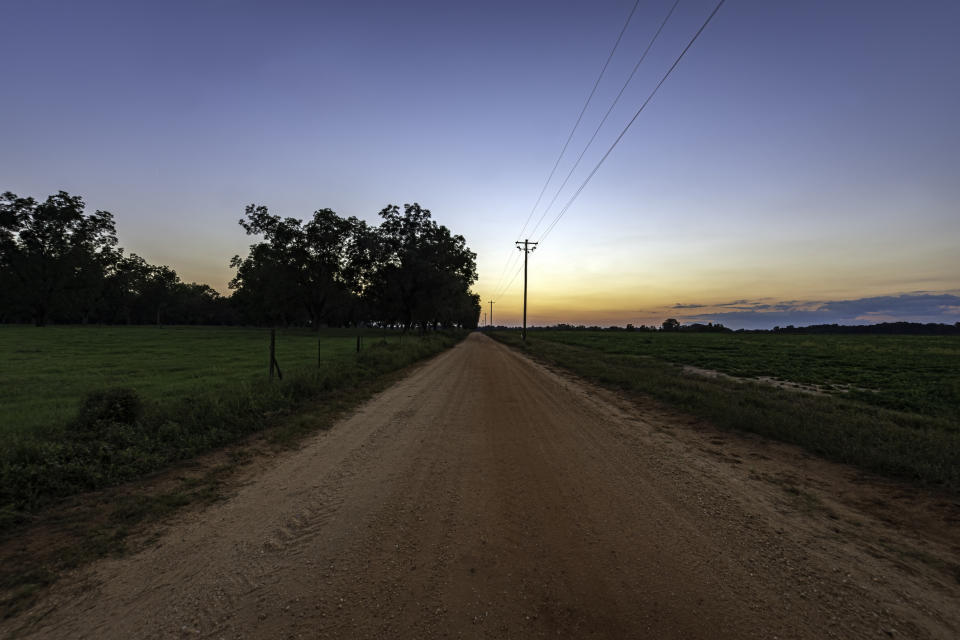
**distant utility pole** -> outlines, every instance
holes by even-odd
[[[524,253],[524,290],[523,313],[523,323],[522,338],[525,343],[526,340],[526,329],[527,307],[527,271],[528,257],[529,253],[535,250],[539,242],[530,242],[527,238],[522,242],[516,241],[517,248]]]
[[[489,326],[493,327],[493,307],[494,301],[490,299],[489,303],[490,307],[490,316],[489,314],[490,321]]]

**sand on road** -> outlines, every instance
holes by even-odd
[[[219,504],[178,518],[155,544],[133,556],[99,561],[65,580],[31,611],[0,627],[27,637],[60,638],[794,638],[957,637],[960,586],[950,572],[959,547],[947,534],[923,538],[923,532],[856,506],[867,501],[855,472],[755,438],[721,433],[657,407],[623,399],[548,369],[476,332],[371,400],[328,431],[316,435]],[[925,557],[896,550],[921,550]]]

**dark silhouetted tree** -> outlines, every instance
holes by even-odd
[[[104,210],[85,215],[83,198],[60,191],[42,203],[7,192],[0,196],[0,268],[7,298],[15,301],[27,311],[37,326],[44,326],[53,312],[67,308],[81,309],[85,319],[92,312],[103,292],[103,281],[110,264],[115,260],[117,239],[112,215]]]
[[[250,205],[240,223],[249,234],[263,236],[263,242],[252,245],[246,258],[234,257],[230,265],[238,270],[229,286],[237,291],[233,296],[249,316],[260,322],[288,324],[304,317],[315,328],[324,323],[347,321],[355,302],[354,287],[361,286],[349,263],[356,250],[356,235],[365,229],[365,224],[353,217],[344,219],[329,209],[319,209],[307,223],[298,220],[271,215],[266,207]]]
[[[382,223],[374,229],[354,217],[342,218],[330,209],[318,209],[308,222],[271,215],[265,207],[250,205],[240,223],[249,234],[263,236],[263,241],[251,246],[247,258],[236,256],[230,264],[238,271],[229,286],[235,290],[234,301],[252,321],[262,323],[306,322],[312,325],[374,322],[383,325],[418,326],[421,331],[442,326],[475,327],[480,311],[479,298],[468,290],[476,279],[475,255],[466,246],[464,238],[433,221],[429,211],[416,204],[399,207],[391,205],[381,211]]]
[[[662,331],[678,331],[681,325],[680,325],[679,321],[673,318],[665,320],[662,324]]]
[[[379,242],[370,292],[375,312],[382,322],[401,324],[406,330],[415,325],[424,330],[429,326],[450,325],[475,326],[480,312],[479,298],[472,297],[468,289],[476,280],[476,255],[467,248],[463,236],[451,234],[448,229],[432,220],[430,211],[416,204],[405,204],[402,214],[397,205],[389,205],[380,212],[383,221],[376,231]],[[475,313],[475,317],[468,319],[464,317]]]

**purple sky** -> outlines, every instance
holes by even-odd
[[[496,2],[57,2],[7,0],[2,6],[0,133],[0,189],[41,198],[61,188],[85,196],[89,206],[114,212],[123,247],[226,291],[229,258],[250,243],[236,223],[247,203],[267,204],[276,213],[304,218],[321,206],[371,220],[386,203],[420,202],[478,251],[482,300],[497,297],[498,322],[517,321],[521,292],[509,259],[517,235],[633,3],[629,0]],[[531,262],[531,322],[636,323],[660,321],[679,303],[719,313],[730,300],[814,301],[887,300],[915,291],[956,295],[960,287],[960,2],[781,2],[729,0]],[[713,1],[683,0],[559,202],[581,181],[711,10]],[[641,2],[558,175],[566,172],[672,2]],[[960,319],[956,306],[923,311],[904,308],[902,318]]]

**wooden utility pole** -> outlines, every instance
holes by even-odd
[[[517,248],[524,253],[524,285],[523,308],[523,323],[522,338],[525,343],[526,339],[526,329],[527,307],[527,283],[528,279],[527,274],[528,257],[529,253],[535,250],[539,242],[530,242],[527,238],[522,242],[516,241]]]
[[[491,300],[489,301],[490,309],[489,322],[489,326],[493,327],[493,306],[494,302],[495,301]]]

